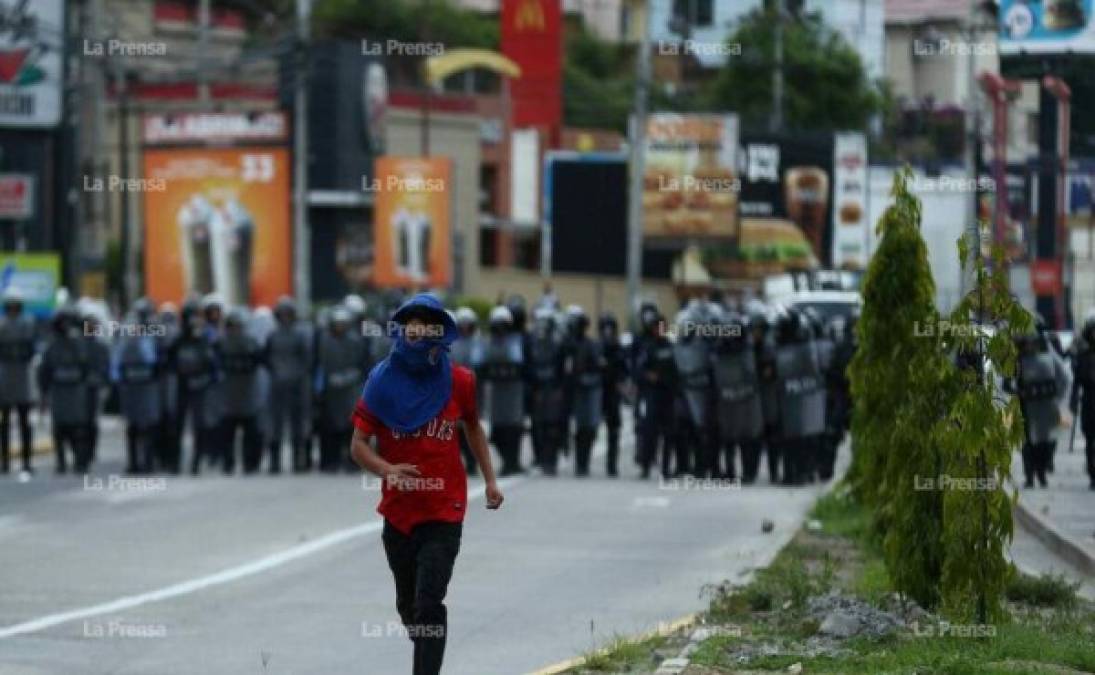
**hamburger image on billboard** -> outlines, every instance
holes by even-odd
[[[648,117],[643,190],[643,230],[645,236],[730,237],[737,235],[737,208],[739,183],[735,168],[738,128],[737,117],[732,115],[685,115],[673,113],[658,113]]]

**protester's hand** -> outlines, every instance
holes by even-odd
[[[496,482],[492,481],[485,486],[486,506],[487,509],[496,510],[501,506],[504,500],[504,497]]]
[[[385,481],[390,485],[401,491],[410,491],[415,489],[415,479],[421,477],[421,473],[414,464],[393,464],[385,475]]]

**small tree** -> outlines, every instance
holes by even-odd
[[[1010,475],[1012,451],[1023,439],[1023,423],[1017,399],[1002,395],[996,376],[1014,377],[1018,357],[1014,337],[1032,330],[1031,316],[1010,295],[1002,246],[994,246],[992,270],[988,270],[981,255],[972,256],[975,285],[950,315],[951,326],[965,326],[976,316],[975,330],[955,330],[949,342],[957,354],[969,356],[959,361],[966,366],[950,368],[944,390],[948,413],[934,433],[946,459],[946,471],[956,489],[944,490],[943,503],[944,525],[943,532],[944,562],[941,586],[944,611],[957,618],[976,618],[981,624],[1002,617],[1002,599],[1011,569],[1003,553],[1013,534],[1012,500],[1003,486]],[[959,239],[959,251],[963,270],[971,264],[970,248],[966,239]]]
[[[907,190],[911,172],[907,167],[895,175],[892,194],[896,202],[887,210],[878,226],[882,240],[870,263],[863,285],[863,312],[857,327],[860,346],[848,369],[854,405],[852,428],[854,459],[849,479],[855,494],[874,510],[875,530],[882,539],[885,562],[897,589],[928,608],[938,602],[938,582],[942,569],[942,495],[938,491],[918,489],[921,481],[940,475],[943,464],[938,445],[932,442],[925,420],[939,419],[943,413],[934,397],[940,386],[947,364],[940,343],[933,282],[920,229],[921,212],[918,200]]]

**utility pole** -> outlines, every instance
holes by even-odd
[[[294,248],[293,254],[295,275],[294,284],[296,298],[302,312],[307,312],[310,308],[311,297],[310,276],[310,233],[307,221],[307,155],[308,151],[307,130],[307,88],[308,50],[310,35],[311,0],[297,0],[297,42],[294,108]]]
[[[774,133],[782,131],[783,125],[784,71],[783,17],[783,0],[775,0],[775,18],[774,41],[775,63],[773,75],[773,109],[770,121],[770,131]]]
[[[630,313],[637,309],[642,273],[642,193],[644,181],[648,87],[651,73],[651,49],[652,9],[650,0],[644,0],[644,23],[637,67],[634,114],[631,119],[630,140],[630,176],[628,222],[627,293]]]
[[[974,182],[978,178],[981,136],[979,84],[976,75],[975,57],[970,53],[966,58],[967,75],[967,142],[964,155],[967,174]],[[971,261],[981,255],[980,237],[979,190],[968,190],[969,200],[967,207],[967,213],[969,220],[967,231],[967,240],[971,248]],[[974,44],[976,38],[977,12],[976,3],[970,3],[966,29],[968,44]],[[975,268],[971,263],[969,268],[963,271],[961,280],[963,296],[976,285]]]

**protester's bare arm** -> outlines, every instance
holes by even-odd
[[[503,504],[504,497],[497,484],[486,435],[479,420],[471,422],[465,421],[465,431],[468,443],[479,465],[486,483],[486,504],[488,509],[497,509]]]
[[[417,468],[410,464],[392,464],[384,460],[371,444],[367,435],[355,427],[351,444],[351,455],[354,460],[362,469],[394,483],[401,488],[403,478],[413,478],[422,476]]]

